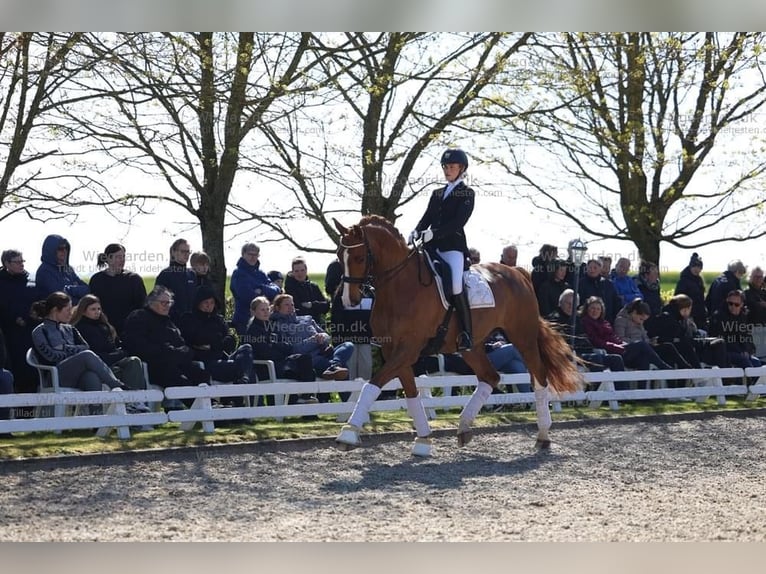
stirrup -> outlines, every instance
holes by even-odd
[[[471,336],[468,332],[464,331],[458,335],[457,350],[459,351],[463,351],[472,349],[473,343]]]

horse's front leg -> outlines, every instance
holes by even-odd
[[[551,444],[548,433],[552,423],[549,405],[549,397],[547,387],[541,385],[533,381],[537,419],[538,433],[536,441],[536,445],[538,449],[545,450],[549,449]]]

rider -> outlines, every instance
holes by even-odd
[[[437,253],[450,266],[453,298],[452,302],[456,310],[462,329],[458,339],[458,350],[468,350],[473,346],[471,316],[466,293],[463,288],[463,272],[468,250],[464,228],[474,209],[474,191],[462,182],[468,167],[468,157],[462,149],[448,149],[442,154],[441,165],[448,184],[444,187],[434,191],[429,201],[426,211],[409,238],[411,244],[419,237],[423,244],[431,242]]]

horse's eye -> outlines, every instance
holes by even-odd
[[[354,257],[353,260],[356,263],[364,263],[365,258],[364,257],[363,255],[358,255]]]

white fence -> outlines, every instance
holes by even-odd
[[[37,410],[58,405],[105,404],[103,415],[90,415],[40,417],[0,421],[0,433],[31,431],[58,431],[71,429],[96,428],[100,436],[106,436],[115,428],[118,438],[130,438],[130,427],[177,422],[187,431],[200,424],[206,432],[214,432],[216,421],[235,419],[251,419],[297,417],[305,415],[334,414],[343,422],[351,412],[359,392],[365,381],[357,379],[350,381],[329,381],[299,382],[278,380],[272,383],[207,385],[166,388],[164,392],[156,390],[115,392],[111,391],[0,395],[0,407],[33,407]],[[586,402],[593,409],[605,402],[614,410],[618,409],[620,400],[693,399],[704,401],[713,396],[721,404],[725,404],[726,396],[743,396],[750,401],[766,393],[766,366],[744,370],[739,368],[693,370],[605,372],[583,374],[591,390],[551,397],[552,409],[560,412],[562,402]],[[436,417],[436,409],[461,408],[470,399],[468,394],[450,396],[452,387],[476,387],[476,376],[447,375],[439,376],[421,376],[416,380],[430,418]],[[125,413],[125,402],[158,402],[165,398],[193,401],[191,408],[177,411],[130,414]],[[326,393],[350,392],[349,401],[317,404],[285,404],[288,395]],[[274,405],[215,408],[213,398],[251,397],[246,403],[256,404],[255,397],[271,395]],[[509,392],[490,396],[487,404],[534,404],[533,392]],[[406,409],[405,399],[379,400],[372,405],[373,412]],[[508,387],[530,383],[529,374],[502,375],[501,380]],[[690,380],[694,385],[668,389],[665,383],[670,380]],[[630,381],[630,390],[614,390],[614,382]],[[384,386],[384,390],[401,389],[399,381],[395,379]],[[723,379],[736,379],[740,384],[723,385]],[[433,388],[441,389],[440,396],[434,396]],[[758,379],[749,385],[745,377]]]

